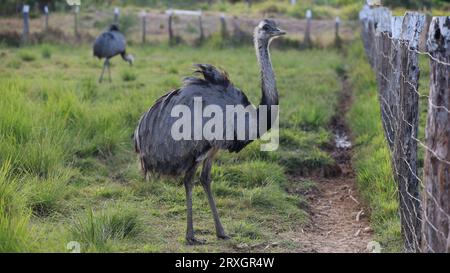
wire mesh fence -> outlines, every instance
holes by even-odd
[[[393,16],[389,9],[382,7],[372,8],[366,5],[360,13],[360,20],[362,28],[362,38],[367,57],[377,77],[378,93],[382,123],[391,155],[392,175],[397,184],[400,216],[405,252],[450,252],[450,110],[450,17],[428,17],[418,12],[409,12],[402,16]],[[419,56],[429,59],[429,93],[421,92],[419,85],[421,73]],[[420,126],[420,119],[426,115],[426,126]],[[421,109],[421,100],[426,100],[426,109]],[[419,131],[424,128],[425,135]]]
[[[183,43],[192,44],[203,38],[209,39],[222,34],[227,34],[227,38],[247,41],[252,44],[251,38],[254,28],[263,17],[253,16],[236,16],[214,12],[189,11],[191,13],[173,13],[163,10],[155,10],[147,11],[131,8],[120,10],[112,9],[96,9],[77,7],[63,12],[53,12],[49,10],[30,11],[25,22],[23,12],[14,16],[0,18],[0,40],[7,44],[16,45],[23,41],[22,36],[27,35],[26,40],[31,43],[50,42],[65,42],[69,43],[84,42],[92,42],[98,34],[114,22],[119,24],[128,41],[134,44],[167,42],[171,38]],[[339,20],[339,25],[336,29],[336,20],[317,20],[313,18],[309,20],[277,16],[276,20],[289,34],[289,38],[277,43],[295,41],[302,44],[307,33],[311,40],[319,46],[334,46],[336,36],[343,40],[351,40],[354,35],[355,22]],[[27,33],[22,32],[24,24],[29,24]]]

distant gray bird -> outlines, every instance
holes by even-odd
[[[208,199],[214,220],[217,237],[221,239],[229,239],[224,230],[219,218],[211,189],[211,170],[213,158],[221,148],[230,152],[239,152],[253,140],[247,137],[242,140],[237,140],[235,127],[231,133],[235,139],[229,140],[218,139],[208,140],[203,137],[199,140],[174,139],[170,129],[177,119],[170,114],[175,106],[185,105],[193,112],[195,97],[201,97],[203,109],[209,105],[219,106],[225,114],[226,106],[242,105],[244,107],[251,105],[245,94],[231,83],[226,73],[218,70],[213,66],[205,64],[198,64],[196,72],[202,74],[203,78],[190,77],[185,78],[183,87],[170,92],[159,99],[155,103],[141,118],[134,134],[135,149],[140,160],[141,167],[146,177],[149,173],[153,173],[172,176],[178,176],[184,174],[184,184],[186,192],[187,220],[187,226],[186,239],[188,244],[195,244],[204,242],[195,238],[194,233],[192,215],[192,191],[193,185],[192,180],[196,172],[197,167],[203,162],[203,168],[200,176],[200,180]],[[271,128],[274,115],[270,113],[271,106],[278,105],[278,95],[274,73],[269,53],[269,44],[272,39],[286,33],[279,29],[274,21],[265,19],[255,28],[254,39],[258,61],[261,71],[262,92],[261,105],[269,106],[266,118],[270,118],[269,122],[258,137]],[[226,136],[227,124],[224,124],[224,131],[222,135]],[[248,129],[249,115],[245,122]],[[260,112],[258,107],[256,111],[258,118]],[[209,119],[203,118],[203,125]],[[257,125],[259,133],[259,117]]]
[[[118,27],[116,24],[112,24],[107,31],[98,36],[95,41],[93,47],[93,55],[100,59],[105,58],[103,69],[100,77],[98,82],[102,82],[104,73],[106,68],[108,68],[109,80],[111,83],[110,59],[115,56],[120,54],[123,60],[127,61],[131,66],[134,61],[134,57],[130,54],[126,54],[126,41],[124,35],[120,32]]]

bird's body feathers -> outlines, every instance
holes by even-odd
[[[111,58],[115,56],[120,54],[124,54],[126,50],[126,41],[124,35],[118,31],[114,30],[108,31],[103,33],[95,40],[93,48],[93,54],[100,59],[105,58]]]
[[[224,149],[233,152],[238,152],[252,141],[248,137],[243,140],[226,140],[226,126],[224,113],[223,135],[222,139],[205,140],[202,133],[202,139],[194,141],[194,129],[190,140],[175,140],[171,135],[172,126],[179,117],[172,117],[171,112],[176,105],[186,105],[194,113],[194,98],[201,98],[203,109],[209,105],[216,105],[225,111],[227,105],[241,105],[245,107],[251,105],[245,94],[230,82],[226,74],[209,65],[197,65],[197,72],[202,74],[203,78],[192,77],[184,78],[184,87],[170,92],[159,99],[141,118],[134,134],[135,147],[141,161],[142,170],[168,175],[180,175],[202,160],[211,149]],[[203,117],[203,125],[210,119]],[[250,117],[246,114],[246,127]]]

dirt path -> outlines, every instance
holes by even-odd
[[[301,180],[305,179],[315,181],[318,187],[305,195],[309,198],[311,220],[309,226],[305,227],[302,232],[294,233],[288,233],[284,235],[300,245],[298,252],[367,252],[367,245],[372,239],[372,233],[366,209],[362,205],[357,191],[355,174],[351,164],[351,158],[352,152],[350,140],[346,137],[350,135],[349,129],[345,121],[345,116],[351,105],[352,94],[349,84],[346,79],[342,79],[343,90],[341,93],[337,112],[330,125],[335,135],[335,145],[329,152],[338,164],[340,169],[334,177],[297,177],[293,179]]]

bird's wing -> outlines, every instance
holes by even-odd
[[[207,76],[210,80],[205,80],[201,79],[196,82],[192,82],[177,91],[176,95],[166,101],[173,99],[177,100],[180,104],[188,105],[191,110],[194,107],[193,100],[196,96],[201,98],[203,107],[210,105],[218,106],[223,112],[223,139],[217,139],[209,140],[211,147],[215,147],[232,152],[238,152],[250,143],[255,138],[250,136],[250,130],[251,126],[255,126],[257,118],[256,113],[256,109],[250,102],[244,92],[237,88],[229,82],[227,88],[222,84],[211,84],[211,75]],[[238,114],[234,115],[234,126],[230,128],[227,123],[226,112],[233,109],[227,109],[232,106],[237,112],[242,110],[245,112],[238,112],[244,114],[244,120],[238,119],[239,115],[242,119],[242,115]],[[238,138],[241,128],[246,132],[244,138]],[[226,133],[230,129],[232,130],[233,139],[226,139],[230,132]],[[203,125],[211,118],[203,117]]]

